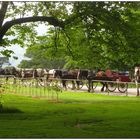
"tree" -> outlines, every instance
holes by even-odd
[[[139,56],[135,57],[134,53],[139,54],[139,46],[138,48],[139,43],[138,39],[139,35],[139,31],[136,30],[139,28],[139,24],[137,24],[137,28],[134,23],[139,20],[138,12],[133,12],[134,10],[139,11],[135,8],[139,7],[139,4],[135,3],[123,2],[73,2],[73,8],[71,16],[78,18],[72,18],[75,19],[65,26],[65,32],[64,32],[58,28],[50,28],[48,33],[44,37],[45,39],[40,38],[41,42],[39,39],[32,44],[32,47],[37,44],[37,46],[42,46],[42,42],[44,42],[44,46],[49,47],[49,48],[45,50],[45,54],[50,57],[53,57],[55,52],[57,52],[58,57],[64,58],[66,62],[64,68],[75,68],[75,67],[92,69],[98,67],[105,69],[108,67],[115,69],[125,70],[131,68],[135,64],[139,62]],[[33,56],[37,56],[37,51],[32,52],[31,49],[27,49],[28,55],[31,51]],[[133,40],[137,38],[137,43]],[[67,46],[67,51],[65,47],[65,46]],[[34,63],[35,61],[38,59],[34,59]],[[131,47],[135,45],[136,47]],[[45,56],[41,55],[45,58]]]
[[[53,42],[50,49],[46,51],[53,52],[49,54],[54,55],[54,52],[59,52],[62,58],[65,58],[66,63],[65,67],[74,67],[89,68],[100,67],[104,68],[109,67],[115,69],[117,67],[120,69],[125,69],[129,68],[139,62],[139,58],[138,54],[135,58],[134,53],[139,54],[139,31],[138,29],[140,24],[137,22],[139,19],[139,3],[125,2],[1,2],[0,21],[0,43],[2,47],[17,43],[21,46],[25,46],[29,47],[35,45],[39,46],[37,34],[35,28],[38,24],[39,21],[46,23],[46,26],[51,25],[56,27],[50,30],[54,35],[50,42]],[[1,53],[9,56],[11,52],[5,51]],[[7,37],[12,35],[15,36],[11,40]],[[7,17],[10,20],[4,22]],[[49,40],[49,37],[45,39]],[[31,16],[26,14],[31,14]]]
[[[85,63],[89,62],[89,65],[94,64],[94,67],[100,67],[104,69],[108,67],[112,68],[113,69],[117,69],[124,70],[132,68],[134,65],[140,62],[139,54],[140,52],[139,45],[140,43],[138,38],[140,33],[138,29],[139,29],[140,26],[139,21],[139,13],[140,15],[139,8],[140,7],[139,3],[127,2],[77,2],[74,6],[74,11],[77,16],[76,24],[74,21],[74,24],[78,26],[79,22],[82,23],[82,28],[85,32],[86,36],[86,39],[88,43],[88,53],[83,52],[83,56],[85,53],[85,58],[87,58],[87,62]],[[96,61],[98,63],[96,63],[92,61]]]
[[[2,47],[6,47],[11,45],[12,44],[20,44],[21,47],[24,47],[25,45],[29,45],[30,43],[34,41],[36,35],[35,28],[40,22],[43,22],[47,25],[45,26],[52,25],[56,27],[64,28],[65,24],[69,23],[65,20],[64,22],[64,15],[65,17],[67,13],[67,9],[63,6],[63,1],[62,3],[54,2],[17,2],[3,1],[1,2],[0,3],[0,46]],[[3,54],[9,56],[14,52],[5,50],[0,52]],[[11,37],[12,35],[12,39],[8,39]],[[59,9],[59,13],[57,12]],[[59,8],[60,6],[61,8],[61,9]],[[32,37],[33,35],[34,37],[34,38]]]
[[[2,65],[7,64],[9,65],[10,63],[9,62],[9,58],[7,57],[0,57],[0,67],[2,67]]]
[[[28,48],[25,54],[25,56],[29,58],[31,60],[24,60],[20,63],[19,67],[26,68],[47,68],[51,69],[54,68],[58,69],[59,68],[63,68],[64,64],[65,64],[65,60],[63,58],[61,54],[62,54],[60,50],[60,49],[56,51],[53,50],[58,48],[55,48],[53,36],[52,39],[49,35],[49,37],[43,36],[39,36],[35,43],[33,45]]]

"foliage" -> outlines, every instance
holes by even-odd
[[[139,53],[140,52],[139,45],[140,44],[139,39],[139,13],[140,15],[139,8],[140,6],[138,2],[0,2],[1,6],[0,23],[0,43],[1,47],[8,46],[19,43],[21,47],[30,47],[27,51],[27,55],[31,55],[31,61],[23,61],[20,67],[28,66],[32,67],[53,67],[60,62],[57,61],[58,57],[61,61],[60,67],[69,68],[73,68],[77,67],[84,68],[88,68],[92,69],[97,67],[101,67],[103,69],[109,68],[114,69],[124,70],[131,69],[140,62]],[[41,37],[37,36],[37,33],[35,29],[42,21],[46,26],[53,25],[49,29],[48,33]],[[31,54],[35,54],[40,53],[41,47],[39,46],[45,46],[46,48],[42,55],[40,55],[42,58],[37,57]],[[12,52],[5,50],[4,54],[9,56]],[[8,18],[10,21],[4,23]],[[48,63],[42,61],[46,59]],[[12,40],[8,38],[12,36]],[[34,49],[30,49],[31,46]],[[51,63],[55,63],[52,66]]]
[[[5,90],[6,86],[5,86],[1,84],[0,87],[0,112],[2,112],[4,108],[3,93],[5,92]]]
[[[3,108],[2,98],[2,94],[0,94],[0,112],[2,112]]]
[[[9,62],[9,58],[7,57],[0,57],[0,66],[1,68],[3,64],[8,64],[6,63],[11,64]]]
[[[119,2],[78,2],[80,3],[75,3],[75,7],[74,8],[75,12],[79,18],[79,19],[83,24],[82,30],[83,28],[87,37],[86,40],[88,40],[89,51],[88,56],[90,57],[86,60],[89,60],[89,65],[94,64],[94,67],[95,66],[105,68],[109,67],[113,69],[128,69],[132,67],[137,63],[139,63],[139,57],[135,56],[133,52],[137,54],[139,54],[138,52],[140,51],[138,46],[139,44],[137,37],[139,37],[139,31],[137,30],[140,26],[138,22],[139,21],[139,17],[134,11],[134,10],[138,11],[139,3]],[[137,26],[134,26],[135,23],[137,23]],[[94,61],[98,64],[95,64],[93,62]],[[134,39],[138,41],[134,41],[134,40]],[[86,44],[85,47],[87,47]]]
[[[61,50],[57,50],[57,52],[56,52],[53,50],[58,48],[55,48],[54,43],[52,40],[53,40],[53,35],[52,38],[48,35],[46,38],[46,36],[40,37],[42,36],[39,36],[37,41],[31,46],[27,49],[25,56],[31,59],[32,60],[23,60],[19,66],[19,67],[32,68],[30,67],[39,68],[62,68],[64,66],[65,62],[63,59],[64,58],[60,55],[63,54],[59,51]]]
[[[38,25],[39,23],[44,22],[47,27],[49,25],[58,26],[62,28],[63,28],[63,21],[62,21],[64,18],[62,14],[62,13],[66,13],[64,14],[66,17],[67,13],[67,10],[63,3],[53,2],[7,2],[1,1],[3,2],[0,2],[0,44],[1,47],[7,47],[12,45],[13,44],[18,44],[22,47],[29,46],[35,40],[37,33],[35,29]],[[52,12],[52,10],[53,8],[57,10]],[[13,52],[9,52],[8,56]],[[57,12],[58,10],[59,9],[60,13],[60,14]],[[61,7],[60,10],[59,7],[60,7]],[[7,55],[6,52],[5,55]]]
[[[140,52],[139,45],[139,30],[137,30],[139,27],[139,14],[138,10],[139,5],[138,3],[124,2],[72,2],[73,8],[71,11],[71,15],[66,18],[72,19],[70,23],[66,25],[64,31],[59,28],[50,28],[48,34],[44,38],[47,36],[46,41],[43,39],[43,43],[50,47],[46,52],[50,57],[50,58],[56,55],[60,58],[64,59],[66,63],[63,68],[75,68],[77,67],[85,69],[93,69],[99,67],[103,69],[109,68],[114,69],[123,70],[127,70],[132,68],[140,62],[138,54],[139,50]],[[41,41],[33,44],[32,45],[38,44],[42,45],[42,39],[41,37]],[[37,61],[37,59],[33,59],[34,55],[32,54],[33,58],[30,59]],[[27,53],[29,53],[30,49],[27,49]],[[38,51],[34,54],[37,55]],[[45,55],[41,55],[44,57],[45,59]]]

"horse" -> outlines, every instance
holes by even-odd
[[[33,72],[33,79],[35,79],[36,80],[38,85],[42,86],[46,86],[45,85],[44,79],[45,81],[47,74],[48,76],[48,69],[43,68],[39,68],[35,69],[34,67]]]
[[[4,75],[8,75],[7,76],[11,75],[16,76],[17,75],[17,71],[15,67],[5,67],[4,70]]]
[[[15,81],[16,76],[17,78],[18,73],[16,68],[14,67],[5,67],[4,69],[4,73],[3,73],[6,78],[6,81],[8,81],[9,77],[13,77]]]
[[[78,79],[81,80],[88,80],[87,87],[88,87],[88,91],[89,93],[92,88],[93,90],[93,81],[92,80],[94,79],[95,75],[95,71],[94,70],[80,69],[78,73]]]
[[[23,79],[26,78],[28,79],[29,78],[34,78],[34,73],[35,75],[34,70],[33,68],[28,69],[26,68],[22,69],[20,69],[20,76],[22,77],[19,77]]]
[[[5,74],[4,69],[5,68],[0,68],[0,75],[4,75]]]
[[[81,79],[88,80],[88,91],[89,93],[92,89],[93,91],[93,84],[97,81],[95,80],[108,81],[112,81],[112,78],[109,72],[110,71],[103,72],[105,71],[100,70],[99,69],[97,73],[95,70],[80,70],[78,74],[78,78]],[[100,82],[103,86],[102,85],[101,91],[104,91],[105,86],[107,90],[108,86],[106,82]]]
[[[53,74],[54,78],[58,78],[61,79],[62,84],[63,88],[67,89],[67,82],[70,80],[72,83],[72,88],[70,89],[75,89],[76,88],[75,85],[75,81],[78,89],[79,89],[80,82],[77,78],[79,70],[80,69],[75,69],[73,70],[55,70]],[[72,79],[74,80],[71,80]]]
[[[28,79],[32,79],[36,80],[38,84],[42,86],[43,85],[42,81],[43,83],[43,80],[48,73],[48,69],[40,68],[35,69],[37,68],[27,68],[29,69],[25,68],[24,69],[20,69],[18,70],[19,72],[19,79],[20,77],[22,82]]]
[[[48,69],[40,68],[36,68],[38,69],[34,69],[33,72],[33,76],[35,79],[38,78],[42,81],[42,78],[46,77],[44,76],[48,74]]]
[[[6,77],[6,81],[7,83],[10,77],[14,78],[14,83],[16,80],[17,75],[18,77],[18,73],[17,68],[16,68],[12,66],[8,67],[2,68],[0,68],[0,75],[2,75],[5,79]]]

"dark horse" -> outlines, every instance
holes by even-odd
[[[54,77],[57,78],[61,79],[61,80],[63,87],[63,88],[67,89],[67,82],[70,81],[72,82],[72,89],[73,89],[77,88],[75,86],[75,81],[78,89],[79,89],[80,82],[77,78],[79,70],[80,69],[75,69],[73,70],[68,70],[70,71],[66,70],[55,70]]]

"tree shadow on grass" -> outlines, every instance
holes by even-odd
[[[24,113],[20,110],[15,108],[3,107],[1,108],[0,109],[0,114],[3,113]]]

